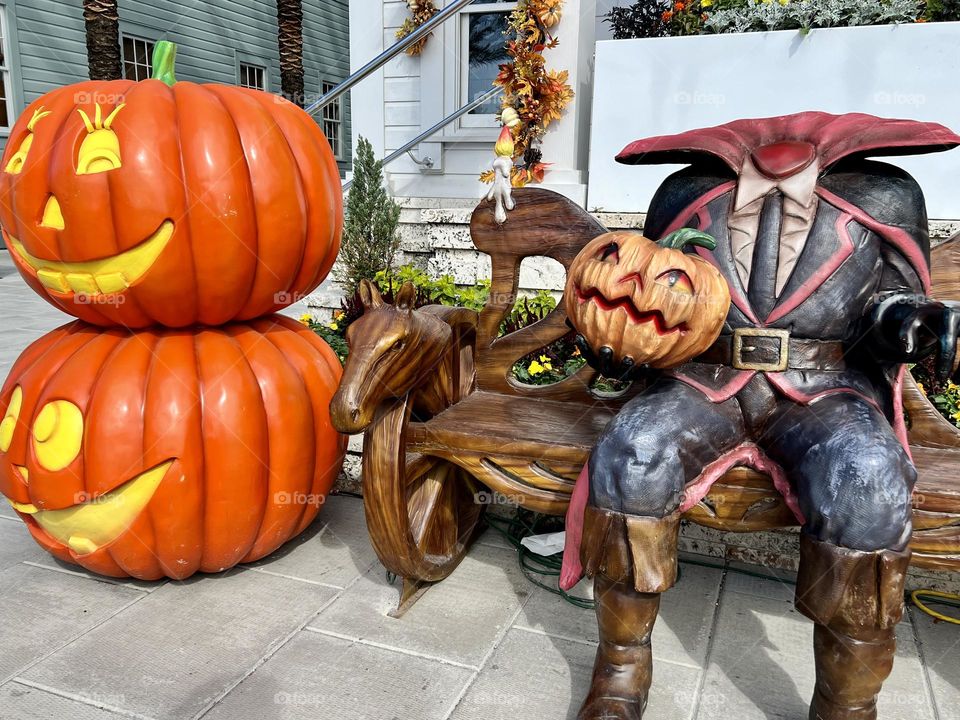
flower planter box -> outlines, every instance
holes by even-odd
[[[633,139],[725,123],[736,118],[773,116],[812,109],[836,113],[852,112],[935,121],[960,130],[960,22],[820,29],[805,34],[795,31],[604,41],[597,43],[590,153],[588,208],[611,212],[644,212],[657,186],[674,166],[641,167],[617,165],[612,158]],[[915,175],[926,193],[930,218],[960,219],[960,195],[955,191],[960,165],[959,151],[947,155],[897,159],[893,162]]]

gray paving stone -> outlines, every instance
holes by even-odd
[[[69,699],[15,682],[8,682],[0,687],[0,706],[4,720],[116,720],[126,717],[82,702]],[[116,695],[99,699],[88,696],[89,701],[101,704],[109,703],[121,696]]]
[[[936,620],[912,606],[909,613],[921,644],[921,652],[931,686],[936,706],[941,720],[960,718],[960,627],[947,624]]]
[[[596,650],[594,645],[555,638],[514,628],[508,634],[485,666],[452,715],[450,720],[510,720],[532,718],[555,720],[566,718],[573,720],[588,690]],[[688,667],[662,663],[657,666],[646,716],[663,720],[685,720],[689,717],[696,692],[699,671]]]
[[[500,531],[491,526],[486,529],[475,541],[476,545],[495,547],[508,550],[514,550],[513,547]]]
[[[889,678],[885,681],[878,703],[879,717],[894,720],[934,720],[936,716],[925,689],[925,676],[910,620],[908,616],[897,628],[897,653],[893,669]],[[955,705],[951,710],[954,718],[960,717],[960,711]],[[948,713],[939,715],[940,720],[946,720],[952,716]]]
[[[320,718],[335,718],[339,720],[443,720],[474,672],[468,669],[310,632],[300,632],[242,683],[208,714],[203,720],[316,720]]]
[[[27,529],[19,518],[9,518],[5,516],[0,519],[0,570],[25,561],[42,561],[49,557],[35,542]]]
[[[793,602],[795,594],[795,585],[785,580],[774,570],[747,566],[741,563],[735,563],[732,567],[745,569],[750,573],[767,575],[770,577],[759,577],[738,572],[731,571],[726,574],[725,591],[733,592],[745,595],[749,597],[756,597]],[[794,579],[794,574],[783,573],[783,578]]]
[[[23,564],[17,564],[0,571],[0,619],[0,682],[18,674],[34,662],[88,630],[94,628],[127,605],[142,596],[140,592],[118,586],[89,580]],[[86,663],[86,659],[76,669],[81,672]]]
[[[364,517],[363,503],[361,499],[347,496],[329,496],[314,524],[302,534],[282,547],[277,552],[251,565],[265,571],[314,582],[319,582],[343,588],[370,568],[378,560],[369,540]]]
[[[699,667],[703,666],[722,574],[719,570],[681,563],[681,576],[676,586],[664,595],[661,602],[661,613],[655,626],[652,643],[655,658]],[[598,638],[594,611],[579,608],[546,591],[538,589],[524,607],[516,623],[518,627],[532,628],[548,635],[596,642]]]
[[[21,522],[17,514],[5,499],[0,499],[0,517],[13,519],[18,522]]]
[[[108,693],[123,687],[122,709],[168,720],[192,717],[242,677],[271,649],[297,629],[335,594],[334,589],[251,571],[236,571],[213,577],[196,577],[185,582],[167,584],[119,615],[33,667],[24,677],[28,680],[69,693]]]
[[[76,565],[64,562],[43,552],[41,557],[35,560],[25,561],[30,565],[91,580],[95,582],[117,585],[146,593],[150,593],[163,586],[170,581],[166,579],[155,581],[144,581],[131,578],[115,578],[103,576]]]
[[[720,717],[753,720],[773,718],[795,719],[805,717],[815,678],[812,645],[813,625],[793,608],[792,601],[776,599],[778,582],[759,580],[772,585],[767,591],[757,590],[753,595],[724,590],[720,615],[714,636],[713,649],[700,700],[698,720],[713,720]],[[881,694],[881,716],[886,720],[930,720],[934,717],[925,697],[923,677],[909,624],[902,624],[898,629],[899,647],[894,669]],[[728,581],[738,576],[730,574]]]
[[[328,608],[310,623],[310,627],[344,636],[477,667],[492,648],[496,640],[509,626],[534,587],[521,575],[514,552],[476,545],[450,577],[428,590],[400,620],[386,615],[397,606],[399,585],[393,586],[386,582],[384,569],[379,563],[347,590]]]

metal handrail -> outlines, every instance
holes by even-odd
[[[445,7],[424,24],[376,57],[316,101],[305,108],[306,112],[312,114],[329,103],[337,99],[355,85],[380,68],[399,54],[429,34],[438,26],[464,7],[470,4],[474,0],[456,0],[451,4]]]
[[[496,87],[460,108],[453,113],[418,135],[396,150],[387,155],[382,161],[380,165],[385,166],[435,134],[457,119],[503,92],[503,88]],[[352,179],[342,183],[342,190],[346,191],[352,183]]]

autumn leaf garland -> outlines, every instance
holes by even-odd
[[[532,182],[542,182],[547,163],[543,162],[539,145],[548,127],[562,116],[563,111],[575,95],[568,82],[568,71],[546,70],[544,52],[557,46],[559,40],[549,31],[560,22],[563,0],[521,0],[510,15],[506,34],[509,38],[506,48],[511,61],[502,65],[493,85],[504,88],[501,116],[509,116],[514,143],[514,164],[510,182],[517,188]],[[493,181],[493,171],[481,174],[481,181],[489,182]]]
[[[395,34],[396,39],[401,40],[414,32],[421,26],[430,20],[439,11],[431,0],[406,0],[411,16],[405,19],[402,25]],[[405,52],[411,56],[416,56],[421,53],[430,35],[427,35],[408,47]]]

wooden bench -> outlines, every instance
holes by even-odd
[[[607,230],[582,209],[559,195],[538,188],[515,191],[517,206],[502,227],[493,222],[493,204],[483,200],[473,213],[470,229],[476,248],[490,256],[492,264],[490,299],[478,317],[459,313],[444,361],[401,398],[380,398],[376,417],[365,433],[363,479],[368,528],[383,565],[405,579],[399,614],[414,601],[427,584],[445,578],[459,563],[480,523],[482,507],[476,500],[487,489],[528,509],[558,515],[565,513],[576,479],[601,431],[632,393],[617,398],[599,397],[588,389],[595,374],[588,366],[557,384],[542,386],[522,385],[510,373],[515,362],[568,333],[563,303],[541,321],[500,338],[498,329],[516,301],[521,261],[528,256],[552,257],[567,268],[583,244]],[[908,375],[903,397],[911,424],[910,444],[920,474],[915,497],[914,565],[928,568],[960,570],[960,433],[931,406]],[[735,468],[714,484],[709,494],[685,515],[688,520],[722,530],[744,532],[789,527],[796,522],[768,477],[746,468]],[[933,251],[934,296],[960,301],[960,240],[954,239]],[[447,389],[448,403],[428,409],[418,396],[436,397],[438,383]],[[365,375],[348,362],[345,381]],[[431,307],[413,312],[448,316],[450,311]]]

